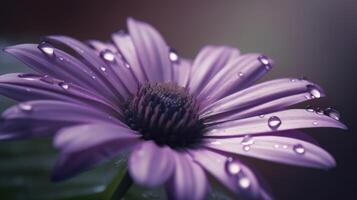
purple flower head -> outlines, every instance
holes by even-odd
[[[306,135],[296,129],[326,127],[347,129],[339,120],[339,112],[330,108],[318,114],[313,109],[288,109],[292,105],[324,96],[322,89],[318,85],[303,79],[282,78],[253,85],[272,68],[272,59],[257,53],[242,54],[238,49],[224,46],[205,46],[193,60],[183,58],[165,42],[161,35],[151,25],[129,18],[128,23],[128,33],[121,31],[113,34],[111,42],[90,41],[86,44],[67,36],[48,36],[39,44],[23,44],[9,47],[4,50],[13,55],[33,69],[37,73],[29,74],[17,73],[0,75],[0,94],[21,102],[3,112],[0,133],[0,139],[4,140],[46,137],[53,137],[54,145],[60,152],[52,177],[54,181],[66,179],[107,160],[113,158],[124,150],[130,150],[128,165],[129,177],[137,184],[149,187],[165,185],[169,199],[204,199],[210,188],[208,177],[212,177],[234,194],[247,199],[271,199],[249,167],[239,159],[241,155],[286,164],[325,169],[335,166],[335,161],[331,155],[319,147]]]

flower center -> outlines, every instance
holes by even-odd
[[[148,83],[141,86],[135,96],[134,96],[127,101],[125,105],[125,118],[126,122],[131,128],[140,132],[145,140],[154,140],[157,144],[162,145],[166,144],[174,148],[176,148],[192,146],[198,143],[202,135],[203,124],[198,117],[198,106],[195,98],[190,94],[186,88],[181,87],[174,83]]]

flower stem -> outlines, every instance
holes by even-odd
[[[126,193],[130,188],[133,183],[133,181],[129,173],[127,172],[126,172],[118,186],[116,188],[111,198],[111,200],[120,200]]]

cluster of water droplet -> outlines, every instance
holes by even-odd
[[[230,157],[228,157],[225,163],[225,169],[227,173],[228,174],[233,177],[235,181],[236,181],[239,188],[243,189],[247,189],[250,187],[251,183],[250,179],[246,176],[239,161],[234,159]]]
[[[340,113],[335,109],[331,107],[329,107],[325,109],[319,108],[315,108],[315,110],[312,106],[308,105],[309,106],[306,106],[305,110],[308,112],[313,112],[320,115],[325,115],[330,117],[336,120],[340,120]]]

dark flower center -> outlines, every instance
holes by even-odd
[[[187,147],[192,146],[198,143],[202,135],[203,124],[198,117],[198,106],[195,98],[190,94],[186,88],[181,87],[174,83],[148,83],[141,86],[135,96],[134,96],[127,101],[125,105],[125,118],[126,122],[131,128],[140,132],[145,140],[154,140],[157,144],[162,145],[166,144],[174,148]]]

